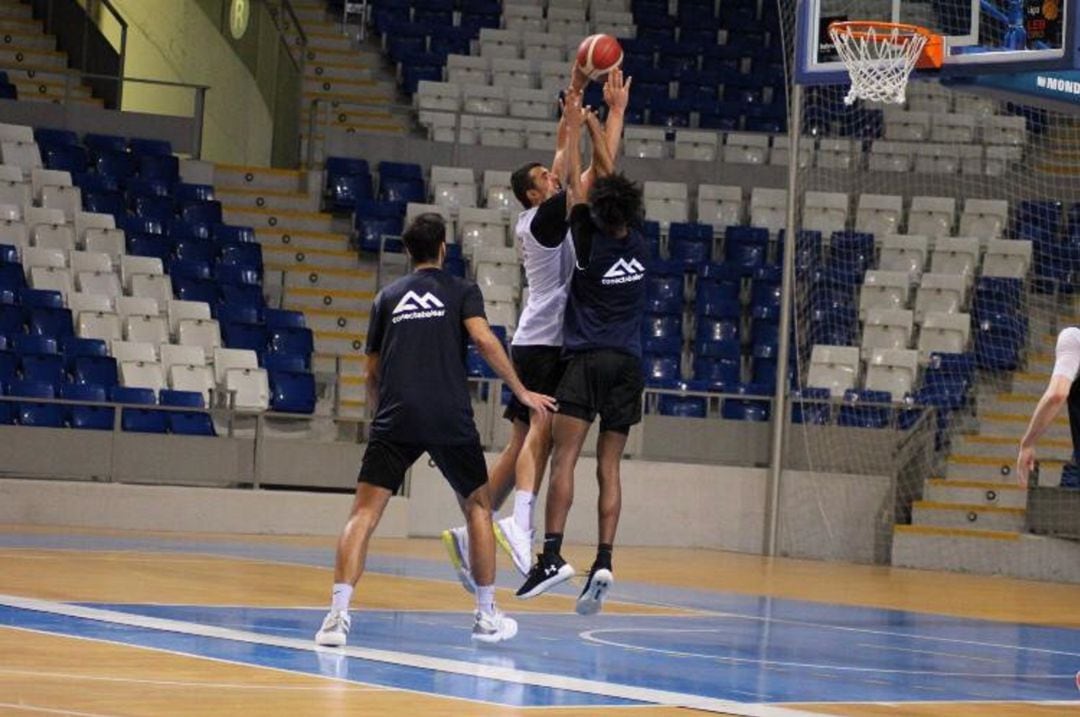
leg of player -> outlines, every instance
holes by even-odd
[[[600,433],[597,445],[597,477],[599,486],[598,509],[598,548],[595,560],[590,570],[585,586],[577,601],[576,610],[579,614],[588,615],[599,612],[613,582],[612,551],[621,509],[621,484],[620,473],[621,457],[627,441],[627,432],[608,430]]]
[[[479,642],[492,643],[512,638],[517,632],[517,622],[503,614],[495,608],[495,542],[492,527],[489,487],[485,484],[474,491],[466,500],[466,514],[469,538],[470,561],[476,588],[476,611],[472,639]]]
[[[515,480],[515,465],[529,430],[528,424],[520,420],[513,420],[510,439],[488,473],[488,484],[493,508],[497,511],[505,500]],[[475,593],[469,556],[470,552],[468,533],[466,524],[445,530],[441,534],[442,541],[455,571],[465,590],[470,593]],[[463,512],[467,517],[466,501],[459,496],[458,500]],[[514,554],[508,545],[502,545],[513,558]],[[498,531],[495,538],[499,538]],[[500,539],[500,546],[504,542]]]
[[[358,486],[351,513],[338,542],[336,555],[331,608],[315,638],[317,644],[327,646],[343,646],[346,642],[351,623],[348,611],[354,587],[361,576],[364,568],[370,537],[393,493],[385,488],[362,482]]]
[[[590,425],[589,421],[560,414],[553,417],[553,441],[550,484],[548,490],[545,517],[546,530],[543,551],[534,564],[525,582],[516,593],[520,598],[531,598],[572,577],[575,570],[561,557],[561,547],[566,520],[573,500],[574,469]]]
[[[529,428],[522,447],[518,454],[515,468],[514,505],[513,513],[495,523],[495,536],[500,545],[511,557],[518,570],[524,575],[528,574],[532,561],[532,545],[534,536],[533,507],[540,487],[551,450],[551,415],[539,417],[534,413],[530,418]]]

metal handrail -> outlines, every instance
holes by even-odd
[[[296,70],[302,74],[306,57],[306,48],[310,42],[292,5],[290,0],[279,0],[281,7],[288,15],[299,36],[300,43],[299,60],[294,55],[285,28],[278,18],[278,14],[270,4],[270,0],[263,0],[269,10],[269,14],[288,55]]]

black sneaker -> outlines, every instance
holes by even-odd
[[[572,578],[575,574],[574,568],[559,556],[551,558],[541,552],[529,573],[524,584],[519,588],[516,594],[519,598],[526,599],[534,597],[543,593],[555,586]]]
[[[612,570],[605,568],[598,568],[594,565],[589,575],[584,588],[576,603],[575,610],[579,615],[592,615],[600,612],[607,594],[614,581]]]

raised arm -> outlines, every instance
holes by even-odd
[[[567,130],[564,112],[558,123],[555,154],[553,158],[550,171],[565,184],[567,180],[567,167],[566,154]],[[570,86],[560,101],[560,108],[564,108],[565,96],[574,93],[579,95],[583,92],[588,79],[578,67],[575,59],[572,63],[571,78]]]
[[[625,112],[628,105],[630,88],[632,78],[624,79],[621,69],[615,67],[608,75],[603,89],[605,102],[609,109],[608,116],[605,125],[601,126],[597,119],[596,127],[603,130],[598,136],[594,131],[594,127],[590,126],[593,148],[592,161],[582,180],[586,190],[590,187],[596,176],[604,176],[614,172],[614,163],[619,151],[625,120]],[[602,148],[607,154],[605,167],[601,167],[597,164],[602,158],[599,152]]]
[[[569,182],[567,208],[568,215],[573,206],[585,202],[588,191],[584,185],[581,167],[581,132],[587,111],[581,106],[581,96],[575,93],[570,93],[564,107],[564,115],[567,125],[567,147],[566,151]]]
[[[464,323],[465,327],[481,355],[492,369],[506,384],[518,400],[524,405],[542,415],[556,410],[555,399],[549,396],[528,391],[518,377],[501,343],[491,330],[486,318],[477,316],[465,319]]]

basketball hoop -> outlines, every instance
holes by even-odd
[[[829,33],[835,48],[849,72],[851,79],[851,87],[844,101],[849,106],[859,99],[901,105],[905,100],[905,93],[910,74],[916,68],[941,68],[944,43],[941,36],[919,26],[888,22],[851,21],[830,23]]]

